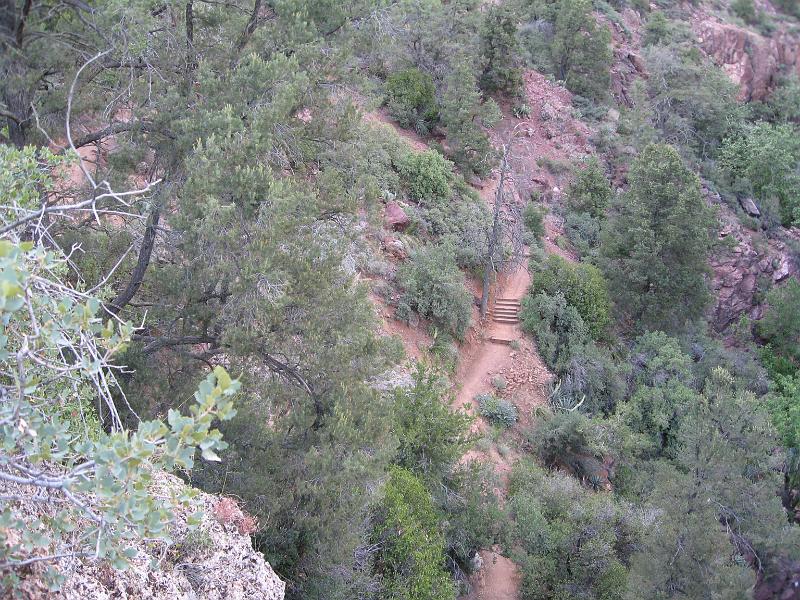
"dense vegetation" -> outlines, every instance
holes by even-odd
[[[123,568],[131,556],[126,539],[164,539],[172,510],[190,494],[163,505],[147,491],[155,471],[171,470],[204,491],[236,495],[258,523],[252,542],[284,580],[288,599],[452,600],[465,589],[479,549],[497,545],[520,566],[522,599],[745,598],[800,556],[800,283],[794,278],[762,291],[763,311],[721,334],[708,323],[711,296],[709,259],[724,249],[708,190],[764,244],[800,220],[800,86],[795,75],[782,78],[763,102],[743,104],[728,77],[697,49],[679,1],[457,0],[322,0],[155,3],[38,0],[0,9],[0,217],[0,361],[0,484],[14,486],[0,512],[0,586],[19,589],[35,563],[77,556]],[[575,114],[593,126],[594,156],[563,163],[564,195],[538,189],[501,216],[524,224],[533,280],[519,317],[553,376],[547,406],[526,415],[504,393],[504,378],[473,400],[472,413],[451,409],[451,375],[477,312],[466,278],[512,263],[516,239],[496,240],[491,211],[469,183],[507,165],[490,140],[499,119],[533,120],[525,70],[534,68],[570,91]],[[612,27],[631,44],[620,13],[627,8],[641,13],[644,78],[635,78],[623,99],[612,88]],[[488,438],[514,441],[517,455],[502,504],[491,468],[461,458]],[[434,340],[407,377],[400,341],[380,334],[380,317],[390,315]],[[60,511],[48,522],[26,523],[12,499],[29,499],[43,488]],[[573,261],[544,251],[546,211],[562,221]],[[363,115],[367,112],[411,131],[431,149],[420,151]],[[752,1],[725,4],[742,23],[764,24]],[[477,440],[474,418],[486,420],[488,437]],[[758,217],[741,213],[744,199],[758,204]],[[773,1],[788,19],[796,3]],[[61,574],[51,568],[46,583],[57,588]],[[390,207],[403,218],[383,226]]]

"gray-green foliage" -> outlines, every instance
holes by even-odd
[[[147,489],[158,471],[191,470],[198,448],[204,460],[219,461],[216,452],[227,447],[214,423],[234,416],[232,397],[240,386],[219,366],[197,388],[194,402],[183,412],[171,408],[166,423],[159,420],[142,421],[134,431],[122,427],[116,402],[118,366],[112,363],[130,341],[133,325],[106,316],[100,299],[71,285],[67,258],[39,242],[23,241],[30,236],[24,223],[7,230],[0,244],[0,314],[4,333],[0,338],[0,360],[3,376],[0,409],[0,481],[14,490],[0,513],[0,554],[5,570],[1,586],[13,588],[20,580],[20,567],[33,562],[53,562],[62,557],[76,556],[108,561],[116,568],[125,568],[135,553],[130,541],[146,538],[167,539],[173,509],[192,500],[192,491],[187,488],[171,499],[157,498]],[[51,181],[47,164],[52,158],[29,147],[19,151],[0,145],[0,181],[8,207],[0,216],[5,226],[37,212]],[[48,517],[32,518],[24,506],[36,496],[52,507]],[[48,567],[45,576],[52,590],[58,587],[61,575]],[[196,513],[189,523],[200,523]]]
[[[517,410],[513,403],[508,400],[496,397],[494,394],[481,394],[476,397],[478,404],[478,410],[481,415],[492,423],[507,427],[511,427],[516,423],[518,416]]]
[[[575,178],[568,188],[566,196],[568,205],[571,210],[590,214],[593,218],[603,219],[611,199],[612,193],[610,184],[597,159],[593,157],[582,167],[576,167]]]
[[[605,26],[596,24],[590,0],[561,0],[556,10],[555,31],[551,49],[556,75],[565,81],[567,87],[576,94],[595,100],[603,100],[607,96],[610,79],[609,70],[612,58],[610,42],[611,34]]]
[[[612,59],[610,31],[603,25],[598,25],[592,12],[592,3],[588,0],[544,0],[524,3],[521,14],[526,21],[520,31],[522,51],[529,64],[538,70],[553,73],[573,92],[593,101],[602,101],[607,97],[610,80],[609,71]]]
[[[485,64],[480,79],[481,87],[488,91],[501,91],[515,96],[522,92],[522,74],[519,65],[519,43],[517,35],[518,18],[514,6],[509,3],[501,5],[494,5],[486,13],[481,34],[481,52]]]
[[[450,398],[446,380],[423,366],[418,366],[412,387],[395,389],[393,401],[393,410],[396,434],[398,438],[397,454],[393,462],[429,480],[446,476],[469,446],[469,427],[473,419],[463,412],[450,410]]]
[[[566,371],[568,363],[591,339],[589,329],[575,307],[568,303],[561,291],[552,296],[543,292],[536,295],[526,297],[522,305],[521,319],[524,329],[536,337],[539,352],[550,367],[558,372]]]
[[[800,282],[792,277],[785,285],[773,289],[767,295],[768,309],[762,320],[758,322],[757,329],[759,334],[768,341],[775,352],[796,363],[800,358]]]
[[[398,273],[398,280],[405,293],[401,301],[423,316],[446,328],[454,335],[459,338],[463,337],[471,321],[472,297],[466,288],[464,275],[457,267],[452,249],[445,245],[428,247],[418,250],[411,259],[401,267]]]
[[[777,198],[780,208],[780,219],[785,226],[800,223],[800,140],[797,127],[789,123],[775,125],[768,123],[760,122],[746,127],[727,138],[720,152],[720,164],[732,180],[733,184],[739,193],[752,193],[762,202]]]
[[[401,161],[399,165],[399,171],[404,183],[408,188],[411,198],[418,202],[428,205],[433,205],[448,200],[451,192],[452,164],[448,161],[436,150],[428,150],[424,152],[409,152]]]
[[[402,127],[415,129],[420,133],[426,133],[431,125],[438,117],[435,95],[435,87],[431,76],[415,68],[409,68],[392,74],[388,77],[386,83],[388,109]]]
[[[736,389],[733,377],[722,369],[716,369],[705,383],[703,392],[689,404],[677,433],[675,458],[672,465],[658,464],[651,479],[653,485],[648,501],[660,509],[655,526],[632,562],[632,580],[637,584],[634,589],[648,597],[695,598],[709,593],[726,598],[747,598],[755,575],[745,564],[748,557],[769,571],[776,552],[785,552],[790,556],[797,555],[798,533],[786,522],[781,502],[773,490],[779,487],[781,477],[773,468],[770,448],[775,448],[775,434],[765,413],[753,395]]]
[[[644,54],[649,76],[645,84],[646,98],[650,111],[649,122],[667,143],[689,151],[700,157],[712,156],[731,127],[743,118],[742,106],[737,99],[737,88],[721,70],[707,59],[695,48],[682,44],[649,47]]]
[[[622,599],[628,587],[628,560],[646,530],[647,522],[634,506],[609,494],[587,492],[578,481],[561,472],[547,473],[529,460],[518,462],[511,476],[508,505],[512,524],[510,534],[516,543],[515,558],[521,566],[522,574],[521,596],[526,600],[542,600],[554,598],[573,598],[577,589],[583,599]]]

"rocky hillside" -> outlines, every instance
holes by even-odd
[[[156,600],[196,599],[221,600],[283,600],[285,586],[259,552],[252,547],[250,536],[257,526],[255,520],[244,512],[233,499],[201,493],[194,500],[196,509],[204,511],[202,521],[194,530],[186,526],[191,509],[178,510],[169,531],[170,541],[133,540],[130,547],[137,551],[126,570],[116,570],[104,560],[69,558],[51,563],[64,579],[59,594],[50,596],[40,576],[46,568],[40,563],[33,563],[21,574],[22,582],[18,590],[20,597],[32,600],[53,597],[75,600],[97,599]],[[28,524],[32,524],[52,518],[59,505],[40,500],[13,503]],[[166,498],[177,496],[187,487],[178,477],[162,474],[156,476],[150,491],[155,497]],[[13,484],[0,481],[0,496],[15,497],[21,490]],[[14,543],[14,531],[5,531],[7,541]]]

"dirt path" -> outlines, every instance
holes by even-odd
[[[472,352],[463,357],[456,378],[457,391],[455,401],[457,407],[468,407],[469,412],[475,413],[475,396],[492,390],[492,377],[503,376],[508,386],[501,394],[512,400],[520,412],[517,427],[525,427],[532,421],[534,409],[546,402],[545,391],[550,375],[530,340],[525,339],[519,325],[499,323],[489,320],[485,325],[481,341],[473,347]],[[472,591],[460,600],[518,600],[520,573],[513,562],[495,549],[480,551],[483,566],[471,579]],[[512,449],[501,454],[494,443],[486,452],[475,448],[465,455],[464,460],[480,460],[493,465],[495,473],[499,476],[499,487],[494,491],[502,501],[505,497],[509,474],[519,454]],[[530,275],[525,262],[513,272],[500,278],[492,295],[492,300],[499,298],[522,301],[530,284]],[[490,428],[484,420],[477,419],[474,426],[476,432],[485,433]],[[492,337],[516,341],[515,349],[505,344],[490,341]]]
[[[462,347],[458,370],[454,378],[456,391],[454,406],[475,414],[475,395],[493,391],[492,378],[501,377],[506,383],[505,389],[496,393],[513,402],[517,408],[519,416],[517,424],[506,435],[510,442],[532,423],[535,410],[546,402],[546,390],[552,376],[541,359],[533,342],[524,335],[518,322],[497,322],[489,315],[473,332]],[[513,561],[499,553],[499,547],[479,551],[483,566],[471,577],[472,591],[459,600],[519,600],[520,573]],[[501,452],[498,444],[492,443],[488,448],[471,450],[463,457],[464,461],[478,460],[492,465],[499,481],[495,492],[502,503],[506,495],[509,473],[520,452],[507,446]],[[495,302],[498,298],[512,305],[523,300],[530,284],[530,276],[526,258],[512,272],[501,275],[493,288],[490,299],[493,313],[497,314]],[[415,151],[425,151],[428,147],[424,140],[414,133],[397,127],[384,111],[380,110],[365,114],[365,120],[380,126],[388,127],[404,138]],[[498,182],[498,176],[486,181],[480,192],[486,203],[492,206]],[[548,252],[564,253],[554,242],[558,235],[558,229],[550,221],[546,243]],[[480,417],[473,426],[476,433],[487,434],[491,427]],[[535,140],[526,138],[525,147]],[[491,339],[507,341],[499,344]]]

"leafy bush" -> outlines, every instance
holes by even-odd
[[[453,186],[455,193],[451,202],[439,202],[434,205],[425,205],[417,207],[419,223],[424,233],[436,238],[438,244],[449,244],[454,250],[457,264],[462,268],[476,270],[482,266],[488,249],[488,238],[486,233],[491,227],[491,215],[485,202],[480,199],[476,192],[467,186],[460,177],[455,177]]]
[[[593,100],[602,100],[607,96],[610,79],[609,71],[612,60],[611,41],[611,34],[605,26],[596,23],[592,10],[591,0],[560,0],[556,13],[555,30],[551,49],[556,76],[565,81],[566,85],[572,92]]]
[[[626,563],[645,530],[644,520],[635,507],[609,494],[590,494],[575,480],[561,472],[547,473],[529,460],[517,463],[511,475],[508,506],[512,524],[510,534],[519,549],[514,558],[521,564],[522,578],[521,593],[523,600],[544,600],[575,597],[574,590],[580,590],[580,597],[592,600],[620,600],[626,596],[628,571]]]
[[[791,124],[774,125],[767,123],[757,123],[726,139],[720,153],[720,164],[732,179],[737,190],[752,191],[762,202],[774,196],[780,203],[781,220],[785,226],[800,223],[800,139],[797,129]]]
[[[399,166],[399,170],[404,184],[408,189],[412,198],[419,202],[433,204],[448,199],[451,193],[451,188],[450,184],[452,171],[452,164],[444,158],[441,154],[434,150],[428,150],[424,152],[409,152],[402,160]]]
[[[611,198],[611,187],[597,159],[593,156],[583,168],[577,168],[575,178],[568,188],[566,197],[569,208],[575,211],[587,213],[596,218],[603,219]]]
[[[759,335],[768,341],[773,351],[796,364],[800,361],[800,281],[792,277],[784,286],[773,288],[767,295],[767,302],[769,307],[764,316],[757,326],[757,331]]]
[[[737,99],[738,87],[732,83],[724,72],[706,58],[695,48],[688,45],[671,44],[667,46],[654,46],[645,50],[644,57],[650,77],[646,80],[646,91],[652,113],[650,117],[651,123],[668,143],[690,151],[702,158],[712,156],[730,129],[743,120],[745,110]]]
[[[765,398],[765,406],[770,414],[771,420],[781,438],[783,445],[788,448],[800,448],[800,375],[777,375],[771,393]]]
[[[526,103],[516,104],[512,109],[512,112],[516,118],[521,119],[526,119],[530,118],[532,110],[530,106]]]
[[[649,17],[646,25],[642,42],[643,46],[649,46],[661,44],[670,41],[671,33],[671,27],[670,22],[662,11],[655,11]]]
[[[519,44],[517,36],[517,17],[513,8],[506,5],[492,5],[487,12],[484,21],[481,37],[481,51],[484,62],[484,67],[480,80],[481,87],[488,92],[501,91],[514,95],[519,94],[522,87],[522,73],[517,63],[519,52],[518,48]]]
[[[454,161],[465,174],[474,173],[481,176],[489,174],[495,161],[495,155],[492,145],[484,128],[492,127],[502,116],[500,109],[492,99],[484,99],[479,89],[473,67],[473,58],[459,53],[445,79],[441,105],[441,121],[446,131],[448,143]]]
[[[376,512],[373,539],[380,547],[375,560],[375,569],[382,575],[384,586],[384,597],[400,600],[455,600],[455,590],[452,580],[445,569],[445,541],[441,530],[440,517],[435,508],[430,494],[421,481],[410,472],[401,468],[395,467],[390,470],[390,476],[384,490],[384,497]]]
[[[564,230],[567,237],[582,258],[595,258],[601,239],[601,220],[592,216],[588,213],[573,212],[569,212],[565,218]]]
[[[424,477],[444,476],[468,448],[470,437],[469,428],[473,419],[463,412],[450,410],[450,393],[445,380],[420,365],[414,375],[414,385],[409,388],[399,388],[395,391],[393,407],[395,430],[399,443],[394,463]]]
[[[755,5],[753,0],[734,0],[731,4],[731,9],[734,14],[749,24],[755,24],[758,20],[758,16]]]
[[[494,388],[499,391],[505,390],[507,386],[507,382],[504,377],[500,375],[497,375],[492,378],[491,383]]]
[[[512,427],[516,422],[518,417],[517,410],[513,403],[507,400],[498,398],[491,394],[481,394],[475,397],[477,398],[479,414],[491,422],[506,427]]]
[[[70,261],[51,244],[29,241],[32,233],[24,227],[12,227],[0,242],[0,318],[4,326],[0,342],[0,359],[5,378],[0,405],[0,479],[14,487],[14,495],[5,497],[0,514],[0,559],[5,567],[0,587],[6,591],[19,584],[18,569],[37,561],[45,566],[63,557],[84,557],[92,561],[106,560],[113,568],[125,568],[136,553],[129,545],[131,539],[166,539],[173,509],[190,503],[193,493],[188,487],[175,498],[156,498],[149,490],[156,472],[192,468],[198,449],[205,460],[220,460],[215,452],[227,447],[214,423],[234,416],[232,397],[240,386],[219,366],[200,384],[185,414],[169,409],[167,423],[157,420],[140,422],[135,432],[124,429],[115,402],[119,367],[111,362],[129,343],[134,327],[129,323],[108,319],[99,299],[76,288],[64,277]],[[44,152],[30,147],[20,151],[0,145],[0,186],[4,191],[3,223],[13,223],[27,214],[37,215],[41,193],[50,188],[49,170],[40,167],[40,161],[52,167],[58,160]],[[28,504],[42,502],[58,507],[48,517],[32,521]],[[58,569],[48,567],[42,573],[47,584],[56,591],[62,579]],[[199,515],[191,515],[190,526],[199,524]]]
[[[398,270],[398,282],[405,291],[402,302],[423,316],[446,328],[460,339],[470,325],[473,300],[465,285],[464,275],[457,267],[452,249],[443,245],[426,247],[420,250]]]
[[[527,204],[523,210],[523,220],[526,230],[532,234],[536,241],[541,241],[545,234],[544,217],[544,211],[531,202],[532,203]]]
[[[387,102],[389,111],[402,127],[407,128],[413,127],[420,133],[426,133],[432,123],[436,121],[438,113],[435,97],[435,86],[430,75],[415,68],[409,68],[390,75],[386,80]]]
[[[800,4],[798,4],[796,0],[773,0],[773,4],[780,10],[788,14],[800,17]]]
[[[558,373],[560,377],[558,387],[551,400],[558,405],[568,408],[580,405],[580,410],[587,413],[607,415],[612,414],[627,394],[626,375],[628,371],[627,365],[617,363],[607,350],[593,343],[587,343],[581,347],[579,352],[575,352]]]
[[[604,229],[600,261],[614,295],[615,305],[635,329],[671,331],[683,329],[694,319],[700,318],[710,297],[705,274],[708,270],[708,258],[713,241],[713,228],[717,222],[701,195],[698,177],[686,167],[675,149],[667,145],[651,144],[637,157],[630,170],[628,191],[617,203],[615,212]]]
[[[557,255],[550,255],[546,263],[533,274],[531,288],[531,294],[544,293],[552,297],[557,293],[562,293],[569,304],[575,307],[592,336],[596,339],[602,336],[610,321],[610,301],[606,282],[598,268],[586,263],[574,264]]]
[[[568,303],[562,292],[557,292],[553,297],[541,292],[535,296],[527,296],[523,301],[521,315],[522,324],[524,329],[535,336],[539,352],[550,368],[559,373],[564,372],[573,356],[580,352],[590,340],[589,330],[575,307]]]

